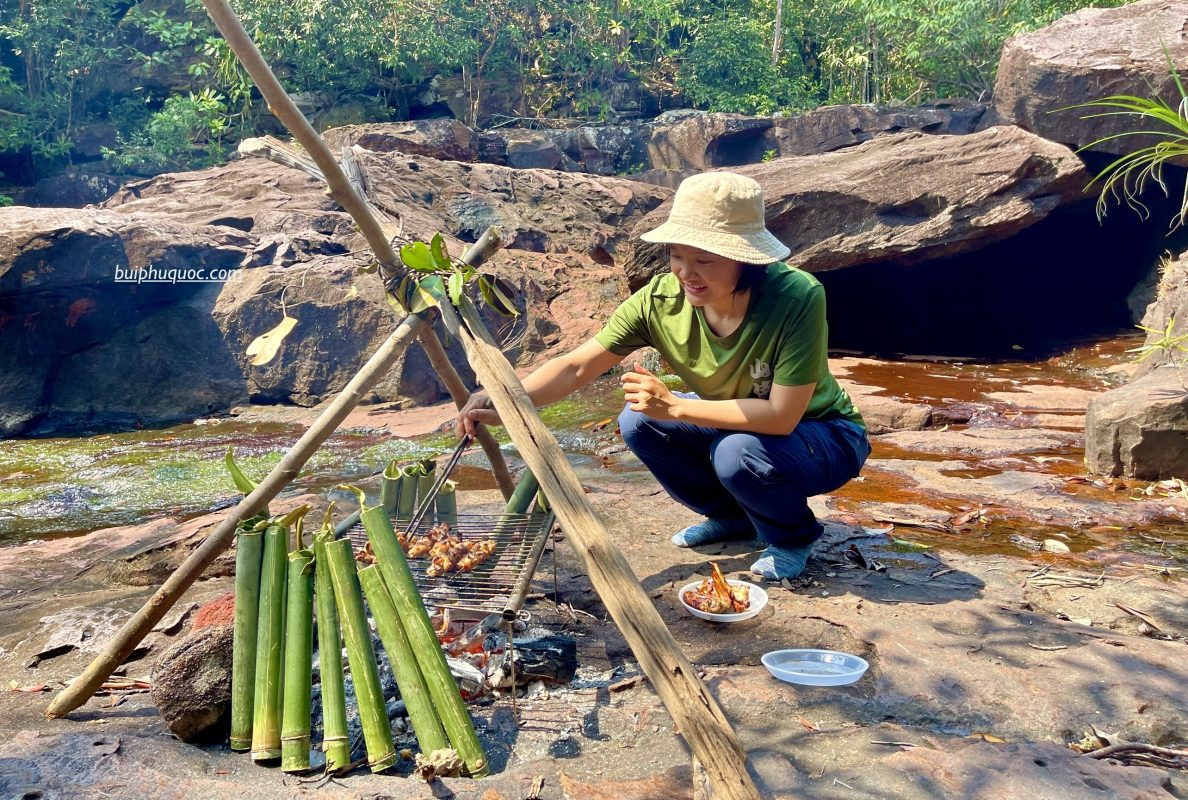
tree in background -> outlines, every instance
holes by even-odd
[[[916,103],[943,97],[987,98],[1003,39],[1043,25],[1083,5],[1118,5],[1118,0],[751,0],[237,0],[235,8],[286,86],[321,108],[362,99],[371,119],[404,118],[433,80],[466,98],[465,122],[488,122],[493,108],[510,120],[552,117],[614,119],[625,87],[648,99],[647,108],[687,107],[761,114],[808,109],[824,103]],[[127,0],[10,0],[0,7],[0,169],[34,175],[76,157],[80,131],[98,122],[116,130],[115,146],[104,150],[112,168],[148,172],[212,163],[231,141],[270,124],[263,106],[196,0],[144,3]]]

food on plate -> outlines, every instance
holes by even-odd
[[[709,613],[720,614],[741,613],[750,607],[749,586],[731,586],[725,579],[716,563],[712,567],[712,576],[703,579],[697,587],[684,593],[682,600],[692,608]]]

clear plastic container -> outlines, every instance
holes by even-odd
[[[854,683],[865,673],[869,665],[864,659],[851,654],[834,651],[811,649],[786,649],[765,653],[760,660],[774,677],[786,682],[815,686],[836,686]]]

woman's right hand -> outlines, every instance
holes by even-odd
[[[500,417],[494,409],[489,397],[482,390],[472,393],[466,403],[458,412],[456,419],[456,433],[459,439],[466,435],[474,438],[476,431],[476,424],[481,423],[488,425],[501,425]]]

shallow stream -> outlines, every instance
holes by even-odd
[[[258,479],[274,466],[305,429],[294,422],[248,422],[234,417],[198,421],[169,428],[81,437],[0,441],[0,546],[15,546],[25,541],[83,534],[100,528],[136,524],[158,516],[191,517],[233,504],[238,497],[223,467],[223,454],[231,445],[244,472]],[[1129,359],[1125,351],[1137,343],[1130,337],[1077,347],[1048,360],[988,363],[846,360],[847,378],[904,402],[923,402],[965,421],[949,425],[953,430],[982,426],[1076,430],[1080,422],[1077,410],[1057,407],[1029,408],[1017,399],[993,398],[994,393],[1026,391],[1028,385],[1098,391],[1123,381],[1115,366]],[[1011,536],[1039,539],[1058,534],[1075,553],[1130,555],[1147,562],[1188,564],[1188,538],[1183,525],[1169,521],[1128,529],[1107,525],[1074,530],[1056,525],[1049,531],[1041,520],[998,510],[972,529],[957,533],[897,526],[895,536],[923,545],[985,554],[1020,553]],[[410,439],[394,438],[383,429],[359,427],[339,430],[308,463],[287,493],[330,492],[343,481],[369,484],[391,459],[409,460],[440,455],[453,448],[453,435],[440,430]],[[961,461],[960,466],[942,471],[948,477],[976,479],[997,475],[1008,469],[1039,472],[1061,484],[1063,491],[1111,503],[1127,503],[1146,486],[1141,482],[1086,481],[1079,443],[1009,459],[935,454],[896,447],[876,438],[872,460]],[[616,379],[607,377],[567,401],[545,409],[542,416],[580,468],[609,467],[619,474],[640,470],[634,459],[604,454],[615,449],[613,418],[621,406]],[[972,507],[969,499],[931,494],[892,473],[871,468],[835,495],[834,506],[864,524],[879,524],[862,510],[873,503],[918,504],[957,516]],[[478,454],[464,458],[455,475],[463,489],[493,488],[494,482]]]

